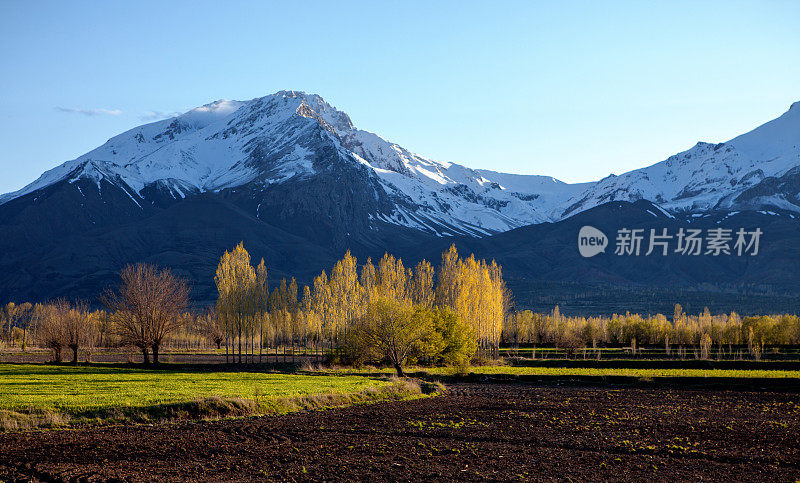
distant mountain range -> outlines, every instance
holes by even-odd
[[[507,174],[426,159],[372,133],[354,127],[349,117],[316,95],[291,90],[248,101],[216,101],[176,117],[140,126],[117,136],[95,150],[48,171],[23,189],[0,196],[0,299],[37,300],[60,295],[94,297],[126,262],[149,261],[172,267],[194,281],[197,302],[213,300],[212,273],[221,251],[242,239],[255,257],[265,257],[274,277],[296,275],[303,281],[331,263],[348,248],[363,256],[394,252],[410,258],[436,256],[434,251],[454,241],[504,263],[509,276],[522,280],[573,281],[578,278],[613,284],[698,286],[726,273],[734,284],[764,284],[790,290],[797,278],[784,264],[800,263],[796,238],[784,240],[793,259],[774,254],[784,267],[763,267],[769,274],[708,266],[706,275],[697,272],[703,263],[683,269],[670,263],[663,278],[624,266],[589,267],[599,259],[579,260],[509,243],[519,237],[535,237],[534,248],[560,242],[577,257],[573,233],[563,243],[556,234],[560,229],[573,230],[578,214],[599,226],[621,201],[640,215],[668,220],[710,224],[752,213],[761,223],[795,225],[800,208],[800,103],[795,103],[783,116],[722,144],[702,143],[651,166],[591,183],[568,184],[546,176]]]

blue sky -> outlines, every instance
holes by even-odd
[[[128,128],[222,98],[249,99],[287,88],[315,92],[350,115],[355,123],[426,157],[508,172],[551,175],[569,182],[586,181],[652,164],[698,142],[722,142],[782,114],[800,95],[800,2],[593,2],[234,2],[38,2],[2,0],[0,4],[0,147],[0,193],[18,189],[49,168],[81,155]]]

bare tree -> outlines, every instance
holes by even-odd
[[[64,320],[61,314],[64,309],[63,305],[68,305],[65,300],[60,300],[53,304],[39,305],[35,315],[36,321],[36,328],[39,340],[42,345],[53,351],[53,362],[58,364],[62,362],[62,351],[65,345],[64,328]]]
[[[165,338],[184,323],[183,314],[188,304],[189,288],[185,281],[174,275],[169,269],[159,270],[156,266],[145,264],[127,265],[120,273],[121,281],[117,290],[108,290],[103,299],[106,306],[113,315],[116,330],[123,344],[138,347],[142,352],[145,365],[149,362],[149,350],[152,350],[154,363],[158,363],[159,350]]]
[[[65,301],[59,301],[56,306],[62,321],[64,344],[73,351],[73,365],[78,363],[79,348],[93,345],[97,327],[92,319],[88,306],[85,302],[79,301],[72,305]]]
[[[217,349],[220,349],[222,341],[225,340],[225,332],[220,319],[216,315],[215,309],[212,307],[208,307],[202,314],[198,316],[199,327],[202,334],[206,339],[215,344]]]

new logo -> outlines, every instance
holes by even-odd
[[[608,239],[603,232],[591,226],[584,226],[579,230],[578,241],[578,248],[581,255],[586,258],[592,257],[600,253],[603,253],[608,245]]]

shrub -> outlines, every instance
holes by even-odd
[[[447,309],[427,309],[404,304],[391,299],[378,299],[368,305],[366,313],[354,323],[346,338],[343,355],[348,362],[359,365],[371,362],[388,362],[394,366],[399,376],[404,376],[402,367],[408,363],[423,361],[466,367],[477,350],[477,342],[473,331],[458,315]]]
[[[456,314],[448,309],[434,309],[428,313],[433,322],[434,330],[441,336],[442,346],[436,357],[438,363],[463,367],[468,367],[470,361],[477,351],[477,340],[473,329]]]
[[[364,315],[357,319],[346,335],[346,355],[358,364],[371,360],[386,361],[392,364],[400,377],[404,376],[403,368],[410,355],[418,357],[422,356],[433,355],[432,351],[441,343],[441,339],[436,339],[431,319],[425,310],[415,310],[410,304],[404,304],[388,298],[380,298],[369,304]]]

